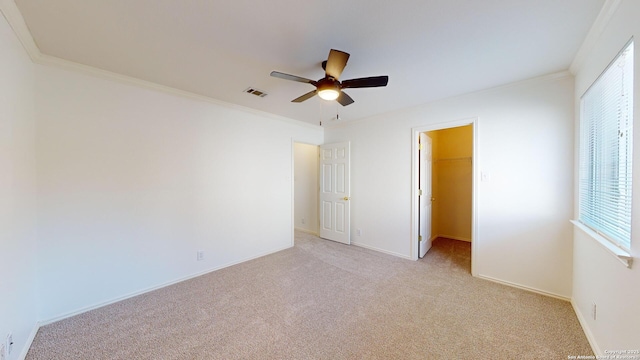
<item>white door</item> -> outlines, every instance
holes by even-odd
[[[432,243],[431,238],[432,197],[432,139],[424,133],[420,133],[419,168],[419,215],[420,219],[419,224],[419,257],[422,258],[431,247]]]
[[[320,146],[320,202],[319,206],[320,218],[320,237],[326,239],[332,240],[350,245],[350,142],[330,144]]]

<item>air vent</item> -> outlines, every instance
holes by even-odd
[[[251,87],[245,89],[244,92],[250,94],[260,97],[263,97],[267,96],[267,93],[261,90]]]

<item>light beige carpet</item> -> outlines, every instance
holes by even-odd
[[[425,259],[415,262],[356,247],[319,239],[303,233],[296,233],[295,247],[139,296],[43,327],[39,330],[26,359],[566,359],[570,355],[593,355],[569,303],[475,278],[470,275],[470,244],[452,240],[438,239]]]

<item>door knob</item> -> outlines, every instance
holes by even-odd
[[[345,196],[345,197],[342,199],[346,201],[350,200],[350,197]]]

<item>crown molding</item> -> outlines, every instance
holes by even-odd
[[[460,94],[438,99],[436,99],[409,107],[400,109],[392,110],[388,112],[354,120],[350,120],[338,123],[331,123],[322,126],[326,128],[337,128],[346,127],[363,122],[371,123],[375,119],[380,119],[380,121],[385,121],[385,119],[397,119],[399,113],[418,111],[424,107],[439,103],[469,96],[477,95],[499,91],[503,91],[506,89],[524,86],[532,86],[538,83],[550,82],[573,76],[568,69],[562,71],[548,74],[526,79],[479,90]]]
[[[209,103],[223,107],[277,120],[283,122],[314,129],[322,129],[320,126],[303,121],[274,114],[240,105],[234,104],[206,96],[144,80],[120,74],[48,55],[42,54],[31,34],[23,18],[21,13],[13,0],[0,0],[0,10],[11,27],[33,62],[37,64],[59,68],[125,84],[148,89],[176,96]]]
[[[37,62],[41,55],[41,53],[31,34],[29,29],[24,20],[21,13],[13,0],[0,0],[0,10],[28,54],[32,61]]]
[[[612,17],[619,7],[622,1],[623,0],[606,0],[601,10],[586,36],[573,61],[568,70],[574,75],[580,70],[586,58],[595,46],[596,43],[599,39]]]
[[[188,99],[214,104],[222,107],[273,119],[283,122],[315,129],[320,129],[320,126],[299,120],[278,115],[244,106],[227,102],[203,95],[171,87],[129,76],[101,69],[48,55],[42,54],[33,62],[41,65],[58,68],[69,71],[84,74],[90,76],[150,90]]]

